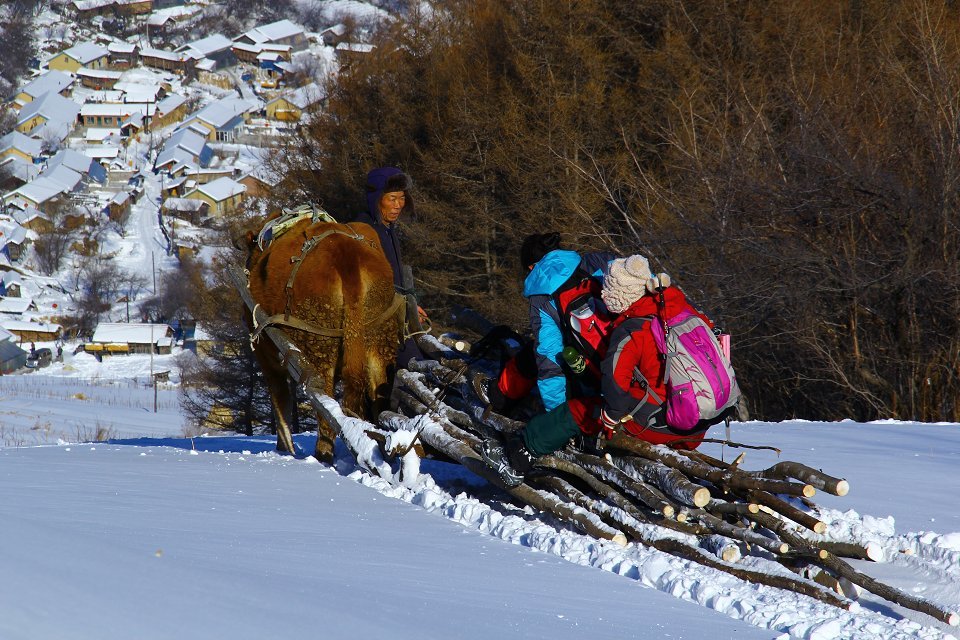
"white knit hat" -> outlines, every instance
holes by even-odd
[[[640,255],[633,255],[627,258],[620,258],[613,261],[610,266],[609,273],[605,278],[601,296],[610,311],[620,313],[627,309],[647,292],[653,292],[659,287],[666,287],[670,285],[670,278],[665,272],[655,276],[651,273],[648,260]]]

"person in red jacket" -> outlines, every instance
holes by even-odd
[[[665,362],[659,355],[650,328],[650,322],[664,322],[683,311],[698,315],[712,327],[713,323],[690,305],[680,289],[671,285],[668,274],[652,275],[646,257],[635,255],[614,260],[605,279],[601,295],[609,310],[622,315],[615,321],[608,349],[601,366],[601,397],[583,397],[571,399],[552,410],[534,417],[521,431],[505,435],[503,443],[487,439],[481,446],[481,457],[508,486],[519,486],[538,457],[549,454],[565,446],[570,439],[582,433],[592,436],[621,429],[634,436],[654,444],[673,444],[678,448],[695,449],[704,435],[672,430],[666,425],[663,407],[647,390],[655,391],[659,398],[667,397],[664,384]],[[634,368],[649,382],[647,389],[635,379]]]
[[[655,343],[651,323],[664,324],[683,312],[699,316],[713,329],[713,322],[689,304],[682,291],[671,284],[668,274],[651,275],[646,257],[634,255],[615,265],[601,295],[610,309],[621,314],[615,322],[607,353],[602,365],[602,398],[601,421],[604,429],[611,431],[622,428],[631,435],[655,444],[673,444],[676,448],[695,449],[703,438],[703,431],[681,431],[667,427],[662,400],[668,396],[664,378],[666,363]]]

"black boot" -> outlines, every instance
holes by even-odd
[[[525,475],[532,467],[536,459],[525,446],[521,435],[506,435],[504,444],[489,438],[481,444],[480,455],[484,462],[497,473],[505,485],[509,487],[516,487],[523,483]]]

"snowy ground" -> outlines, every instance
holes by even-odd
[[[335,468],[273,454],[273,440],[229,435],[186,438],[174,390],[158,389],[155,413],[153,389],[138,379],[149,357],[129,355],[125,374],[111,381],[81,355],[57,369],[0,378],[0,476],[6,491],[0,507],[6,527],[0,558],[5,580],[0,583],[0,638],[254,638],[290,636],[421,638],[809,638],[944,638],[954,631],[918,613],[898,610],[867,595],[848,612],[770,588],[754,586],[697,565],[635,545],[622,548],[582,536],[540,516],[501,504],[494,509],[475,498],[497,496],[487,485],[458,466],[424,461],[419,478],[405,486],[365,476],[341,449]],[[833,529],[849,528],[851,536],[881,544],[889,559],[883,563],[857,563],[857,567],[904,590],[958,609],[960,602],[960,504],[955,480],[960,446],[959,425],[820,423],[734,424],[734,440],[780,447],[782,459],[797,460],[849,479],[852,491],[844,499],[817,494]],[[759,469],[777,460],[772,452],[750,450],[743,465]],[[79,444],[100,427],[109,427],[111,442]],[[302,435],[298,444],[310,451],[312,439]]]

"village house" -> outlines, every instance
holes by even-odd
[[[209,104],[185,119],[178,130],[190,129],[204,135],[207,140],[221,142],[234,140],[240,127],[250,116],[250,112],[256,105],[249,101],[238,98],[225,98]]]
[[[265,197],[270,195],[275,187],[280,183],[280,177],[271,172],[268,168],[261,166],[254,170],[249,172],[239,179],[239,182],[246,187],[245,197]]]
[[[188,43],[176,49],[176,52],[186,53],[199,60],[204,58],[213,61],[213,68],[218,69],[235,65],[237,60],[231,49],[233,41],[221,34],[214,34],[204,38]]]
[[[320,106],[324,100],[324,95],[321,88],[316,83],[311,83],[295,90],[281,95],[268,102],[265,107],[265,114],[268,119],[285,122],[299,122],[306,111]]]
[[[133,16],[150,14],[153,10],[154,0],[114,0],[117,13],[123,16]]]
[[[62,325],[52,323],[34,322],[19,320],[0,320],[0,328],[13,334],[21,345],[28,343],[41,342],[51,342],[57,340],[63,335]],[[1,305],[4,299],[0,299]]]
[[[321,31],[320,36],[321,40],[325,46],[334,47],[345,39],[348,31],[347,26],[342,23],[338,23]]]
[[[99,69],[107,67],[109,51],[105,48],[90,42],[84,42],[62,51],[51,58],[48,63],[48,69],[71,72],[75,72],[82,67],[90,69]]]
[[[14,98],[14,105],[18,108],[44,94],[50,92],[59,94],[65,97],[69,96],[76,79],[71,74],[56,70],[49,70],[35,78],[21,88]]]
[[[86,103],[80,109],[79,113],[83,126],[88,127],[113,128],[119,129],[132,114],[140,114],[148,121],[157,106],[149,103]]]
[[[62,149],[47,161],[47,166],[41,175],[48,175],[48,171],[61,167],[68,169],[80,175],[85,182],[95,182],[103,186],[107,181],[107,171],[99,162],[87,155],[71,149]]]
[[[88,88],[99,90],[112,89],[122,76],[122,72],[106,69],[95,69],[79,68],[76,73],[82,85]]]
[[[45,233],[53,230],[53,225],[47,214],[34,207],[28,207],[24,209],[13,209],[13,219],[22,227],[38,233]]]
[[[18,131],[13,131],[0,138],[0,159],[9,157],[21,159],[29,163],[33,163],[41,156],[42,148],[42,142],[38,139],[24,135]]]
[[[3,316],[0,322],[4,323],[13,321],[15,316],[20,316],[29,311],[36,311],[37,307],[31,298],[17,297],[0,297],[0,316]]]
[[[230,178],[223,177],[201,185],[189,193],[185,197],[204,201],[210,205],[210,216],[220,217],[234,213],[243,200],[246,188],[244,185]]]
[[[178,129],[167,139],[158,155],[155,165],[156,169],[164,169],[172,174],[180,172],[180,166],[186,171],[195,171],[208,165],[213,156],[213,152],[207,144],[204,136],[191,129]]]
[[[210,208],[210,204],[204,200],[191,198],[168,197],[164,201],[161,208],[162,213],[189,222],[195,226],[199,226],[203,224],[209,216]]]
[[[34,208],[48,214],[54,210],[68,189],[61,183],[46,177],[39,177],[2,196],[4,206],[13,207],[25,210],[29,208]]]
[[[295,51],[307,49],[308,43],[304,29],[287,19],[283,19],[272,23],[254,28],[235,38],[233,42],[249,45],[263,45],[267,44],[288,45]]]
[[[90,342],[84,344],[84,350],[91,353],[104,355],[134,353],[147,354],[152,352],[156,354],[170,354],[173,344],[173,330],[168,324],[109,323],[100,323],[96,328]]]
[[[97,16],[105,16],[113,14],[115,6],[115,0],[74,0],[70,3],[70,7],[77,19],[81,21],[88,21]]]
[[[149,48],[142,48],[139,53],[140,62],[144,66],[171,71],[186,78],[194,78],[196,74],[196,59],[191,54],[183,52],[178,53],[159,49]]]
[[[19,272],[10,270],[11,271],[0,271],[0,296],[14,298],[20,298],[22,289],[22,277]]]
[[[132,202],[132,198],[130,193],[126,191],[122,191],[115,194],[111,199],[107,206],[107,211],[108,217],[111,221],[123,225],[128,220]]]
[[[2,221],[0,224],[0,254],[6,257],[11,264],[20,262],[23,257],[24,250],[29,241],[26,229],[14,222],[10,221]]]
[[[345,42],[341,42],[335,48],[335,56],[340,63],[345,65],[351,62],[369,54],[375,47],[375,45],[363,43]]]
[[[52,92],[47,92],[23,106],[18,115],[16,130],[24,134],[36,133],[41,129],[50,131],[52,137],[62,140],[74,129],[80,109],[80,105],[69,99]]]
[[[40,167],[19,157],[7,156],[0,159],[0,192],[7,192],[16,189],[39,176]]]
[[[113,69],[120,70],[124,70],[132,68],[136,64],[137,58],[137,46],[133,44],[124,42],[112,42],[107,45],[109,66]]]
[[[163,98],[156,106],[156,110],[151,121],[151,127],[162,128],[181,121],[187,114],[188,102],[185,97],[178,94],[172,93]]]
[[[26,366],[27,352],[19,348],[15,343],[15,336],[10,332],[0,328],[0,374],[7,375]]]

